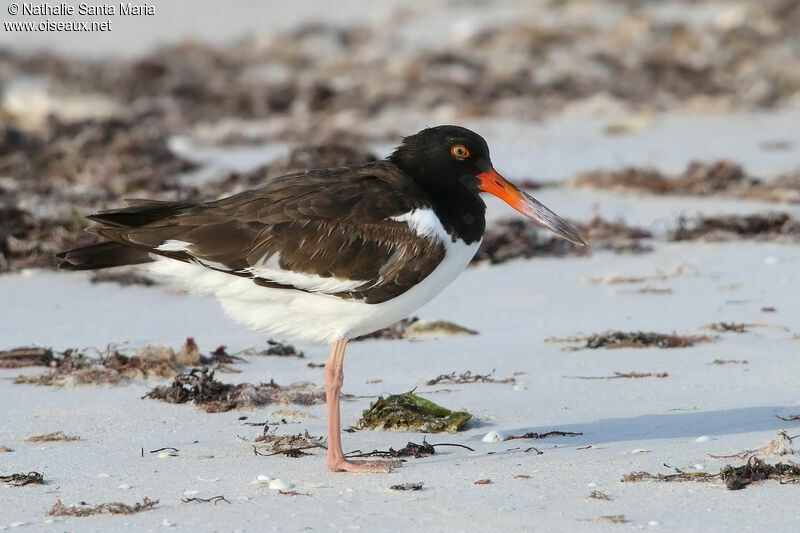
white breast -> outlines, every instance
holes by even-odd
[[[445,247],[445,256],[439,265],[426,278],[398,297],[378,304],[369,304],[356,300],[345,300],[327,293],[335,288],[322,285],[333,282],[324,278],[312,279],[304,274],[297,274],[301,283],[320,284],[312,288],[322,292],[309,292],[258,286],[252,280],[208,269],[196,264],[190,264],[161,257],[148,265],[153,273],[169,277],[181,283],[194,293],[215,295],[228,315],[248,327],[271,334],[304,338],[323,343],[331,343],[345,336],[355,337],[380,329],[406,317],[438,294],[467,266],[479,247],[480,241],[468,245],[460,240],[452,241],[431,209],[418,209],[393,219],[406,222],[419,234],[441,240]],[[285,270],[276,274],[292,277]],[[265,270],[276,266],[264,264]]]

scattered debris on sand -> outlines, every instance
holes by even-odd
[[[474,374],[469,370],[459,374],[453,372],[449,374],[443,374],[426,382],[427,386],[442,384],[452,384],[483,383],[516,384],[516,378],[510,377],[500,380],[493,377],[495,370],[487,374]]]
[[[571,222],[590,243],[590,247],[579,247],[551,234],[532,221],[518,218],[503,219],[488,225],[481,245],[472,263],[488,262],[492,264],[499,264],[513,259],[552,256],[557,257],[590,255],[591,251],[610,250],[616,253],[642,253],[651,251],[652,247],[641,241],[652,237],[652,233],[645,229],[628,226],[622,221],[609,221],[596,216],[587,223]]]
[[[43,484],[45,483],[43,475],[41,473],[33,471],[26,474],[24,473],[17,473],[9,475],[0,475],[0,482],[1,482],[15,486],[24,486],[30,484]]]
[[[716,459],[730,459],[734,458],[742,460],[747,460],[753,457],[780,457],[795,454],[799,452],[793,448],[794,444],[794,439],[799,436],[790,437],[785,430],[778,431],[778,436],[763,446],[753,449],[749,449],[730,455],[715,455],[709,454],[709,457]]]
[[[629,523],[629,521],[624,514],[620,514],[616,515],[603,515],[597,518],[598,520],[605,521],[612,523],[619,524]]]
[[[285,357],[291,357],[304,358],[305,356],[304,352],[297,349],[292,345],[270,339],[267,341],[268,347],[264,353],[264,355],[275,355]]]
[[[325,389],[308,382],[295,383],[289,386],[281,386],[272,381],[257,386],[247,383],[235,385],[214,380],[214,371],[207,368],[202,369],[194,369],[187,373],[179,374],[170,385],[156,387],[143,397],[160,400],[170,403],[180,403],[193,402],[209,413],[223,412],[235,409],[252,409],[269,404],[291,404],[312,405],[325,402]]]
[[[622,477],[620,482],[659,481],[669,482],[676,481],[687,481],[708,482],[722,480],[729,490],[740,490],[755,482],[771,479],[778,480],[781,484],[796,483],[800,482],[800,467],[796,464],[787,464],[783,463],[769,464],[756,457],[750,457],[745,465],[737,467],[729,466],[723,467],[718,474],[686,472],[680,472],[673,474],[653,474],[642,471],[629,474]]]
[[[749,239],[764,240],[791,244],[800,242],[800,222],[785,213],[768,213],[766,214],[713,216],[688,219],[681,217],[678,221],[678,227],[668,233],[667,239],[671,241],[703,240],[708,241],[725,241],[745,238]]]
[[[546,342],[584,343],[580,346],[563,348],[567,351],[574,351],[582,349],[592,349],[605,348],[609,349],[624,348],[644,348],[648,347],[669,348],[677,348],[690,347],[698,343],[711,342],[711,338],[704,336],[682,336],[675,334],[663,334],[651,332],[633,332],[609,331],[602,334],[593,334],[585,337],[547,338]]]
[[[400,339],[419,340],[456,336],[477,335],[477,331],[459,325],[445,320],[421,321],[417,316],[403,319],[387,327],[377,331],[354,338],[353,341],[357,341],[377,339],[386,340],[396,340]]]
[[[163,346],[145,345],[135,350],[132,355],[124,355],[118,345],[110,345],[102,351],[93,348],[84,350],[68,349],[63,352],[55,352],[49,348],[31,348],[17,349],[6,352],[0,352],[0,369],[4,360],[2,354],[7,353],[12,361],[17,355],[25,361],[25,354],[42,354],[43,361],[48,361],[49,370],[43,374],[32,376],[19,376],[14,383],[53,386],[101,385],[113,384],[128,379],[174,378],[182,368],[200,366],[221,371],[236,372],[227,365],[245,361],[240,357],[227,353],[225,346],[220,346],[208,356],[201,354],[194,338],[190,337],[176,354],[170,347]],[[97,356],[89,356],[89,350],[97,352]]]
[[[409,392],[398,395],[391,395],[386,398],[381,397],[362,413],[362,418],[354,425],[355,429],[406,431],[428,433],[434,433],[445,432],[454,433],[473,417],[470,413],[462,412],[455,412],[440,406],[430,401]]]
[[[390,486],[390,490],[401,491],[421,491],[423,488],[423,482],[418,482],[416,483],[407,483],[394,485]]]
[[[63,442],[76,441],[81,440],[79,436],[73,436],[65,434],[63,431],[58,431],[50,433],[33,436],[25,440],[28,442],[40,443],[49,442]]]
[[[490,479],[483,479],[476,481],[472,484],[479,485],[486,485],[493,484],[493,481]]]
[[[593,499],[610,501],[611,499],[608,495],[601,491],[595,490],[593,490],[586,498]]]
[[[142,502],[131,505],[117,502],[105,503],[94,506],[83,505],[79,506],[74,505],[70,506],[66,506],[59,499],[55,505],[47,511],[47,516],[66,516],[85,517],[100,514],[113,514],[118,515],[122,514],[129,515],[144,511],[152,510],[159,502],[159,500],[152,500],[145,496]]]
[[[766,463],[759,459],[755,458],[750,458],[745,465],[738,467],[727,466],[720,471],[720,476],[730,490],[739,490],[744,488],[752,483],[768,479],[775,479],[782,483],[792,483],[797,484],[800,480],[800,465],[794,464],[777,463],[773,465]]]
[[[743,323],[721,322],[718,322],[710,324],[705,327],[713,331],[723,332],[727,332],[744,333],[748,331],[748,327],[753,325]]]
[[[265,426],[263,434],[255,439],[255,442],[262,443],[268,447],[263,450],[259,450],[254,445],[254,453],[257,455],[265,455],[269,456],[281,454],[292,458],[296,458],[311,455],[304,450],[319,448],[327,449],[325,438],[320,436],[312,436],[307,431],[293,435],[278,435],[276,429],[271,432],[269,426]]]
[[[478,335],[477,331],[443,320],[437,320],[429,322],[417,320],[408,326],[403,334],[404,339],[419,340],[446,337]]]
[[[221,502],[224,502],[228,504],[232,503],[222,495],[219,495],[208,498],[190,497],[192,498],[182,498],[181,501],[183,503],[213,503],[215,505]]]
[[[590,380],[605,380],[627,378],[666,378],[670,375],[666,372],[653,373],[651,372],[646,373],[638,372],[629,372],[625,373],[621,372],[615,372],[610,376],[563,376],[567,378]]]
[[[413,317],[405,318],[387,327],[368,334],[362,335],[350,340],[352,341],[350,342],[374,339],[391,340],[395,340],[402,339],[408,327],[420,320],[415,315]]]
[[[746,360],[740,360],[730,359],[726,360],[720,359],[716,359],[709,363],[711,365],[716,365],[739,364],[748,364],[750,363]]]
[[[550,437],[569,437],[582,436],[583,432],[568,432],[555,430],[543,433],[532,432],[528,432],[518,435],[507,435],[502,440],[504,441],[522,439],[544,439]]]
[[[111,345],[100,357],[91,357],[85,352],[69,349],[64,352],[56,352],[57,356],[51,364],[51,369],[42,374],[34,376],[19,376],[14,383],[50,386],[103,385],[116,383],[125,379],[146,379],[152,377],[172,377],[177,373],[174,360],[175,354],[170,348],[158,346],[146,346],[139,349],[131,356],[124,355]]]
[[[444,443],[430,444],[423,438],[423,444],[408,442],[406,446],[398,450],[391,448],[388,450],[374,450],[371,452],[362,452],[358,450],[346,453],[345,456],[349,458],[371,457],[392,458],[403,458],[408,457],[421,458],[436,454],[435,448],[441,446],[463,448],[470,451],[474,451],[474,449],[461,444],[449,443]]]
[[[52,349],[37,347],[21,347],[4,351],[0,351],[0,369],[10,369],[27,367],[32,366],[49,366],[54,360]]]
[[[747,199],[783,203],[800,203],[800,174],[783,176],[774,180],[764,181],[747,175],[740,165],[727,161],[718,161],[710,163],[694,161],[690,163],[681,175],[671,178],[654,169],[633,167],[612,171],[597,171],[582,173],[573,178],[570,182],[572,186],[641,194],[708,196],[714,195],[729,196]]]

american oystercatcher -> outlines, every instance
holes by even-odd
[[[259,331],[303,338],[334,345],[324,370],[328,413],[327,467],[332,471],[385,472],[398,464],[390,461],[349,461],[343,455],[340,432],[339,395],[343,380],[343,360],[347,339],[375,331],[406,317],[437,294],[465,268],[479,247],[485,228],[485,205],[479,193],[488,192],[561,237],[581,246],[587,243],[574,228],[529,195],[504,179],[493,169],[486,142],[478,134],[458,126],[438,126],[407,137],[387,159],[359,166],[305,171],[273,179],[264,186],[215,201],[202,203],[131,200],[129,206],[88,216],[101,225],[87,230],[107,241],[57,254],[62,269],[81,270],[147,263],[153,272],[172,278],[198,294],[214,294],[231,318]]]

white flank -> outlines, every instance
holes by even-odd
[[[280,254],[275,254],[267,260],[248,270],[253,276],[262,278],[282,284],[296,287],[304,290],[329,294],[349,291],[363,285],[367,281],[332,277],[323,277],[318,275],[287,270],[280,267]]]
[[[416,210],[397,218],[407,222],[419,233],[441,240],[445,247],[445,255],[442,261],[430,275],[401,295],[388,301],[376,304],[369,304],[356,300],[347,300],[325,293],[350,289],[362,282],[293,273],[277,268],[277,264],[269,261],[253,273],[281,283],[290,283],[314,292],[257,286],[252,280],[208,269],[198,264],[192,264],[161,257],[148,265],[153,273],[169,277],[183,284],[193,293],[216,295],[226,313],[235,320],[253,329],[273,334],[303,338],[328,344],[346,336],[355,337],[383,328],[407,316],[437,295],[465,268],[478,249],[480,241],[468,245],[460,240],[453,241],[430,210]]]
[[[159,251],[174,252],[180,252],[187,251],[189,246],[192,246],[192,243],[187,242],[179,240],[171,239],[166,241],[160,245],[155,249]]]

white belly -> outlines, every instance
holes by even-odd
[[[378,304],[368,304],[355,300],[344,300],[332,295],[258,286],[250,279],[220,272],[197,265],[160,257],[148,266],[152,273],[172,278],[195,294],[213,294],[220,302],[225,312],[233,319],[253,329],[276,335],[303,338],[322,343],[331,343],[346,336],[354,337],[380,329],[406,317],[442,291],[467,265],[478,249],[480,241],[467,245],[460,241],[454,243],[449,239],[445,242],[446,252],[443,260],[429,276],[398,297]]]

